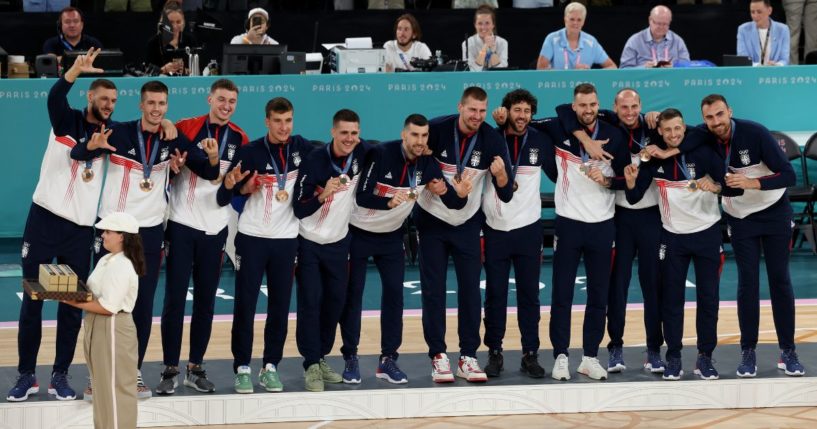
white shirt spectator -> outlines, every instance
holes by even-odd
[[[429,48],[425,43],[418,41],[413,41],[408,50],[404,51],[399,47],[396,40],[392,40],[385,43],[383,46],[385,50],[385,64],[395,69],[415,70],[410,63],[411,58],[416,58],[427,59],[431,57],[431,52]]]
[[[106,255],[100,259],[95,268],[88,278],[87,285],[89,289],[98,300],[101,306],[112,313],[124,312],[128,313],[132,312],[136,301],[139,285],[139,280],[132,263],[122,251]]]

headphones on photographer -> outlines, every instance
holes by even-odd
[[[164,28],[168,32],[172,32],[172,26],[169,21],[168,17],[169,13],[177,12],[184,16],[183,10],[180,4],[176,2],[171,1],[166,4],[161,13],[160,18],[157,24],[157,33],[161,34]]]
[[[80,20],[84,25],[84,15],[80,9],[71,6],[67,6],[61,10],[59,14],[56,22],[56,26],[58,35],[63,35],[62,28],[62,16],[66,13],[72,12],[76,12],[80,15]]]

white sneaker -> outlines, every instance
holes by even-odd
[[[556,358],[551,375],[552,378],[556,380],[566,381],[571,378],[569,370],[568,361],[568,357],[564,354],[559,354]]]
[[[434,356],[432,360],[432,380],[436,383],[447,383],[454,382],[454,376],[451,371],[449,359],[445,353],[441,353]]]
[[[152,391],[144,382],[142,376],[141,370],[138,370],[137,375],[137,383],[136,387],[137,391],[137,399],[143,399],[150,398],[152,395]]]
[[[487,376],[484,371],[480,367],[478,361],[475,357],[465,356],[461,356],[459,360],[457,371],[456,375],[467,380],[469,382],[487,382]]]
[[[580,373],[586,375],[592,379],[597,380],[607,380],[607,372],[600,364],[598,359],[595,357],[582,356],[582,361],[577,370]]]

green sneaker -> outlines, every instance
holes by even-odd
[[[326,363],[325,359],[321,359],[319,362],[319,366],[321,371],[321,375],[324,382],[329,383],[341,383],[343,380],[341,375],[337,373]]]
[[[283,389],[283,385],[280,380],[277,370],[276,366],[268,362],[265,367],[261,371],[259,375],[259,385],[267,391],[272,392],[281,392]]]
[[[324,391],[324,384],[321,372],[321,368],[319,364],[311,364],[305,372],[305,390],[315,392],[320,392]]]
[[[249,366],[240,366],[237,370],[234,381],[234,388],[237,393],[253,393],[254,390],[251,379],[251,370]]]

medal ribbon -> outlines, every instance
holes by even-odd
[[[582,144],[579,144],[579,148],[580,154],[582,161],[583,164],[587,162],[588,162],[589,158],[588,154],[584,151],[583,146]],[[592,134],[591,138],[592,140],[596,140],[597,138],[600,126],[599,127],[598,119],[596,122],[596,126]]]
[[[732,148],[731,142],[734,136],[735,128],[735,124],[734,120],[730,120],[730,136],[728,140],[724,142],[725,146],[725,171],[730,171],[731,148]]]
[[[351,165],[353,160],[354,154],[353,152],[349,154],[346,158],[343,163],[343,167],[342,169],[333,163],[332,159],[332,155],[331,150],[332,143],[326,144],[326,146],[329,157],[330,164],[334,170],[336,172],[340,175],[346,175]]]
[[[228,137],[229,131],[229,125],[225,125],[225,130],[220,143],[219,148],[219,160],[221,159],[223,152],[225,148]],[[210,127],[209,117],[205,122],[208,138],[212,138]],[[216,130],[216,139],[218,136],[218,127]]]
[[[281,159],[282,164],[283,168],[283,172],[281,173],[275,161],[269,148],[270,144],[271,144],[268,139],[268,135],[264,137],[265,142],[264,146],[266,149],[270,158],[271,166],[272,166],[277,180],[277,184],[279,191],[285,190],[286,181],[286,177],[288,173],[288,162],[285,161],[288,160],[290,152],[290,145],[286,143],[282,143],[286,148],[286,157]],[[282,151],[284,149],[279,147],[279,151]]]
[[[691,180],[691,176],[686,166],[685,154],[681,154],[681,163],[678,163],[678,160],[676,156],[675,162],[681,171],[684,177],[687,181]]]
[[[147,158],[144,138],[142,134],[141,121],[140,119],[137,123],[137,135],[142,162],[143,170],[143,178],[147,180],[150,176],[155,160],[159,145],[158,143],[153,145],[149,159]],[[150,146],[153,135],[151,134],[148,139],[147,144]]]
[[[467,148],[463,155],[462,151],[464,148],[464,141],[467,137],[463,138],[463,142],[460,141],[458,129],[458,124],[455,124],[454,129],[455,154],[455,158],[457,173],[460,174],[464,171],[463,160],[469,158],[474,148],[476,142],[477,136],[476,131],[472,136]]]
[[[401,149],[401,153],[404,159],[404,165],[399,185],[400,187],[403,183],[403,179],[408,171],[408,177],[409,185],[411,189],[415,189],[417,185],[417,170],[416,161],[413,163],[409,161],[405,154],[404,150]]]
[[[518,167],[520,165],[521,159],[522,154],[526,145],[529,133],[527,132],[524,134],[521,147],[517,151],[516,144],[518,140],[518,136],[514,136],[515,140],[514,150],[515,154],[515,161],[512,167],[512,173],[513,175],[512,180],[515,179]]]
[[[645,138],[645,126],[643,118],[643,115],[639,114],[639,119],[638,117],[639,125],[641,131],[639,140],[634,140],[632,130],[628,130],[629,132],[630,141],[628,145],[631,149],[634,141],[640,149],[644,149],[647,145],[643,143]],[[627,129],[623,123],[619,123],[621,127]]]

